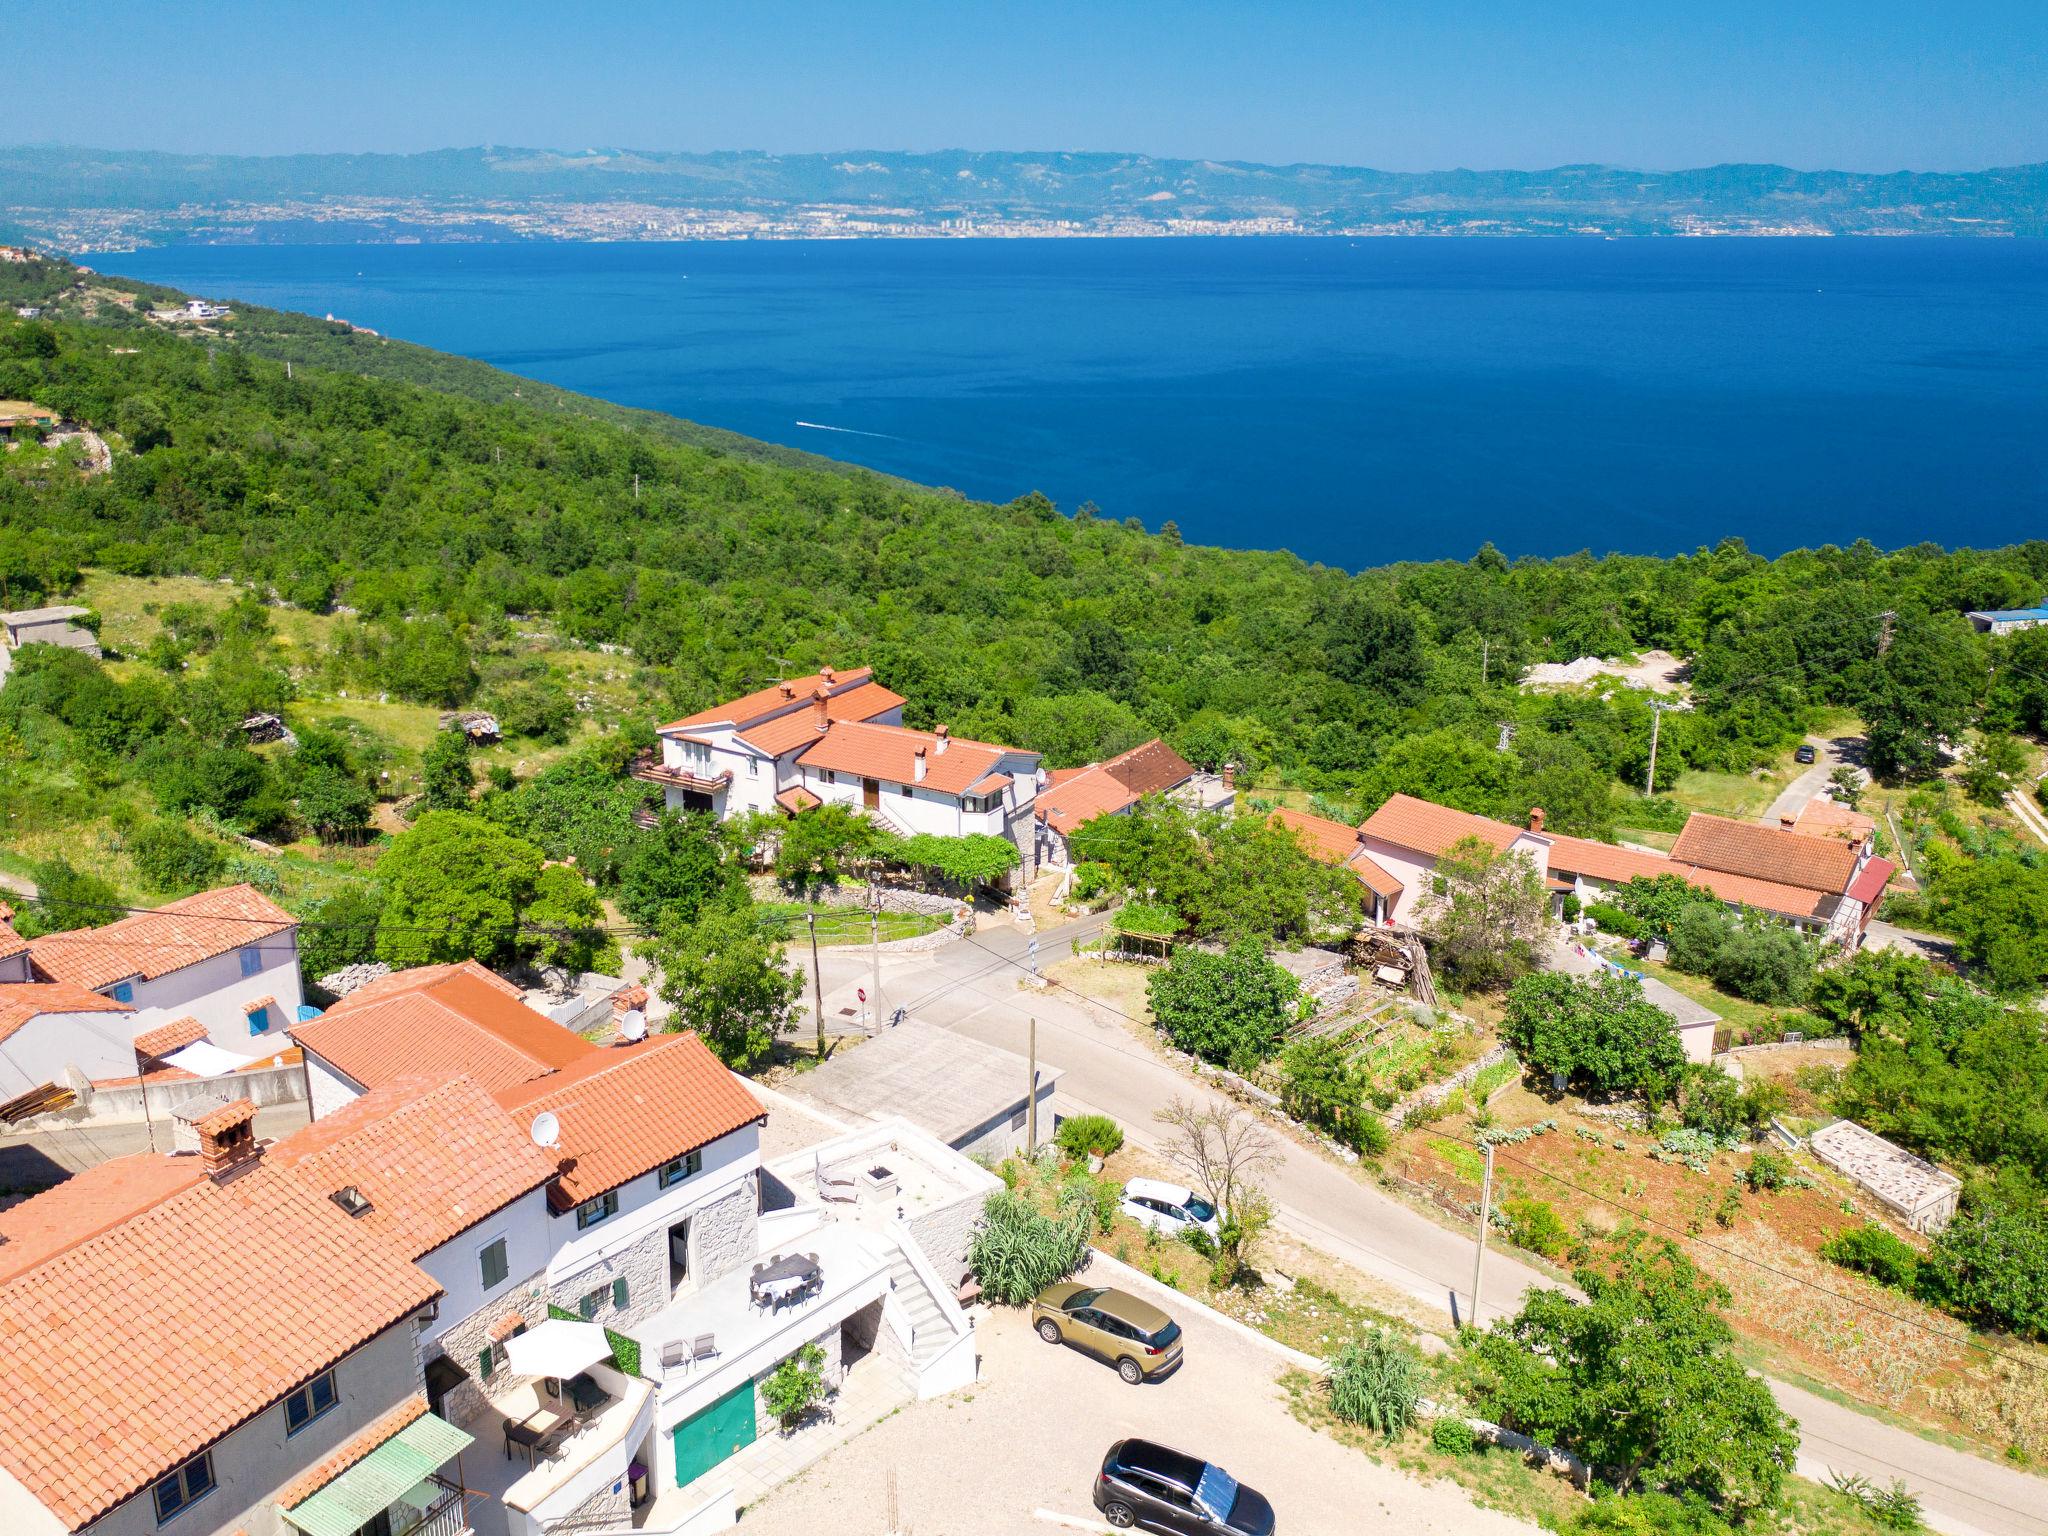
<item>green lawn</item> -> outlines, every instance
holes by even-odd
[[[1627,958],[1622,963],[1666,983],[1675,990],[1719,1013],[1730,1029],[1739,1034],[1745,1031],[1768,1039],[1783,1029],[1803,1030],[1810,1035],[1825,1032],[1825,1027],[1811,1015],[1796,1007],[1783,1007],[1760,1004],[1723,992],[1707,980],[1645,959]]]
[[[867,912],[846,908],[822,907],[818,909],[818,941],[821,946],[844,945],[865,945],[871,941],[872,931]],[[879,920],[879,939],[884,942],[921,936],[946,925],[943,918],[929,915],[883,912]],[[807,937],[805,913],[811,909],[798,902],[761,902],[756,909],[766,915],[786,920],[792,940],[805,941]]]

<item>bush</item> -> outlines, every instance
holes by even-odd
[[[53,859],[34,866],[32,872],[38,892],[36,900],[18,912],[12,924],[21,937],[32,938],[59,931],[102,926],[123,916],[122,898],[114,886],[98,876],[75,869],[62,859]]]
[[[182,822],[162,820],[151,822],[129,840],[128,850],[141,876],[152,889],[165,894],[175,894],[207,888],[215,881],[224,863],[220,848],[210,841],[197,836]]]
[[[1076,1204],[1085,1204],[1097,1232],[1106,1231],[1113,1223],[1119,1211],[1122,1198],[1122,1188],[1112,1181],[1097,1178],[1082,1167],[1077,1166],[1068,1174],[1061,1192],[1061,1198]]]
[[[1592,980],[1583,980],[1551,970],[1523,978],[1510,989],[1500,1033],[1528,1068],[1543,1078],[1562,1072],[1577,1089],[1599,1093],[1632,1092],[1661,1101],[1679,1080],[1686,1064],[1672,1016],[1645,1000],[1639,982],[1608,972]]]
[[[1643,924],[1630,914],[1618,906],[1606,901],[1596,901],[1585,907],[1585,915],[1593,920],[1602,931],[1630,939],[1640,937],[1644,930]]]
[[[1288,1023],[1298,1017],[1303,1003],[1299,985],[1288,972],[1268,960],[1256,940],[1240,940],[1220,955],[1185,946],[1178,950],[1168,966],[1155,970],[1147,981],[1152,1011],[1171,1042],[1181,1050],[1239,1071],[1253,1070],[1275,1053]]]
[[[967,1256],[970,1269],[986,1296],[1009,1305],[1025,1305],[1045,1287],[1073,1273],[1081,1263],[1094,1228],[1091,1211],[1081,1202],[1068,1202],[1058,1220],[1045,1216],[1019,1195],[1007,1190],[990,1194],[971,1237]]]
[[[1866,1275],[1889,1287],[1908,1292],[1915,1290],[1920,1258],[1919,1252],[1887,1229],[1874,1223],[1867,1223],[1861,1227],[1846,1230],[1827,1240],[1819,1250],[1821,1257],[1840,1266]]]
[[[382,889],[374,884],[350,885],[306,908],[298,939],[302,975],[315,980],[351,965],[376,960],[376,935],[383,908]]]
[[[1375,1328],[1345,1346],[1329,1364],[1328,1378],[1332,1410],[1347,1422],[1364,1425],[1390,1439],[1413,1423],[1419,1391],[1415,1356],[1386,1330]]]
[[[2048,1339],[2048,1213],[2014,1207],[1987,1206],[1958,1216],[1938,1235],[1932,1252],[1921,1261],[1917,1279],[1922,1298],[1974,1324],[2037,1339]]]
[[[1566,1258],[1574,1245],[1571,1233],[1552,1205],[1540,1199],[1520,1198],[1506,1201],[1503,1207],[1509,1240],[1518,1246],[1553,1260]]]
[[[1061,1122],[1055,1134],[1055,1143],[1072,1157],[1084,1157],[1091,1154],[1106,1157],[1120,1150],[1124,1142],[1124,1135],[1116,1121],[1109,1116],[1091,1113],[1068,1117]]]
[[[1478,1435],[1467,1421],[1457,1416],[1445,1415],[1435,1420],[1431,1428],[1431,1445],[1440,1453],[1459,1456],[1475,1454],[1481,1447]]]
[[[1282,1107],[1294,1118],[1322,1130],[1365,1156],[1377,1156],[1385,1152],[1389,1137],[1382,1119],[1364,1104],[1367,1076],[1352,1063],[1344,1046],[1333,1038],[1306,1040],[1288,1048],[1281,1057]]]
[[[1792,1186],[1797,1176],[1789,1159],[1782,1154],[1763,1147],[1755,1152],[1742,1176],[1744,1184],[1753,1192],[1776,1192]]]
[[[794,1428],[826,1394],[823,1378],[824,1352],[815,1342],[805,1345],[782,1363],[761,1382],[762,1403],[785,1431]]]

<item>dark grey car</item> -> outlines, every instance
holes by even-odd
[[[1093,1502],[1109,1525],[1119,1528],[1137,1528],[1179,1536],[1273,1536],[1276,1518],[1271,1504],[1258,1492],[1235,1481],[1217,1465],[1152,1442],[1133,1438],[1117,1442],[1107,1452],[1093,1490]]]

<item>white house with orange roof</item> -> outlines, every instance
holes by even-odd
[[[1078,768],[1052,770],[1045,775],[1034,806],[1041,863],[1059,866],[1069,862],[1067,840],[1075,830],[1101,815],[1127,815],[1147,795],[1165,795],[1198,810],[1227,810],[1235,801],[1234,771],[1227,765],[1221,775],[1199,772],[1162,740],[1155,739],[1106,760]]]
[[[754,812],[800,809],[801,797],[780,799],[797,785],[796,757],[835,721],[900,724],[904,699],[874,681],[870,667],[843,672],[827,667],[812,675],[795,678],[692,714],[658,728],[659,756],[635,763],[634,776],[663,787],[667,809],[707,811],[722,819]]]

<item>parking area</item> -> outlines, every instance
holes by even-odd
[[[1292,1417],[1278,1382],[1285,1362],[1233,1330],[1179,1309],[1187,1340],[1186,1364],[1163,1382],[1128,1388],[1111,1369],[1085,1354],[1039,1341],[1019,1311],[998,1308],[981,1319],[981,1381],[952,1397],[909,1405],[745,1512],[740,1527],[749,1536],[810,1536],[827,1529],[848,1536],[887,1536],[892,1479],[897,1530],[924,1536],[1048,1536],[1068,1528],[1039,1516],[1040,1509],[1093,1529],[1098,1523],[1088,1495],[1101,1457],[1117,1438],[1138,1434],[1211,1459],[1271,1498],[1284,1536],[1352,1536],[1364,1529],[1399,1529],[1406,1536],[1523,1536],[1537,1528],[1476,1506],[1454,1485],[1425,1485],[1316,1433]]]

